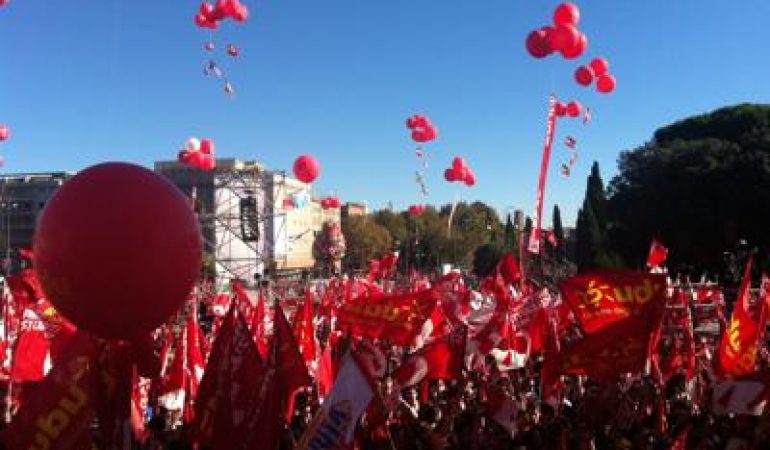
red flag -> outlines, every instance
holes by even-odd
[[[656,267],[660,266],[665,263],[668,254],[668,250],[661,242],[656,239],[653,239],[650,248],[647,260],[647,267]]]
[[[190,386],[190,397],[189,401],[194,401],[204,373],[205,364],[203,354],[200,346],[201,332],[198,322],[196,312],[192,311],[187,317],[186,326],[186,338],[187,362],[186,366],[188,374]]]
[[[185,405],[186,395],[186,389],[188,382],[188,374],[186,361],[187,357],[186,346],[186,336],[185,338],[184,328],[174,340],[174,352],[170,366],[164,375],[158,403],[170,411],[182,411]]]
[[[743,278],[730,322],[728,327],[723,331],[719,347],[719,356],[717,361],[718,372],[724,376],[738,376],[754,372],[756,365],[756,356],[760,337],[763,331],[765,324],[766,307],[768,283],[763,282],[760,299],[757,303],[758,313],[752,314],[749,301],[750,293],[752,260],[750,257],[745,268]]]
[[[209,444],[213,448],[236,448],[237,444],[244,443],[241,431],[251,419],[248,413],[261,384],[263,376],[263,366],[250,332],[243,318],[235,313],[236,308],[232,307],[226,317],[214,344],[198,393],[198,397],[195,404],[195,415],[192,425],[193,435],[199,443]]]
[[[275,353],[276,363],[275,370],[279,372],[280,397],[285,409],[285,417],[287,421],[291,418],[293,411],[293,403],[294,395],[299,388],[311,385],[312,380],[308,374],[308,370],[293,334],[280,305],[276,304],[275,310],[273,344]]]
[[[2,441],[8,449],[31,449],[66,450],[74,448],[84,448],[83,443],[91,443],[90,425],[94,414],[94,398],[97,393],[93,390],[95,379],[95,372],[91,363],[96,354],[96,347],[91,338],[84,334],[78,333],[63,351],[60,361],[43,381],[32,388],[28,400],[21,408],[2,435]]]
[[[394,372],[393,378],[400,388],[414,385],[425,379],[429,380],[444,379],[462,379],[465,359],[465,351],[467,336],[467,328],[460,327],[452,333],[427,345],[417,352],[408,357],[406,361]]]
[[[37,302],[39,299],[44,298],[44,293],[32,268],[25,268],[20,271],[7,277],[6,282],[10,290],[14,300],[16,307],[20,310]]]
[[[252,315],[251,326],[251,330],[254,336],[259,352],[263,359],[268,358],[268,349],[266,336],[265,323],[266,313],[264,292],[260,290],[257,305]]]
[[[650,345],[650,337],[660,325],[664,306],[660,303],[651,303],[651,307],[645,311],[616,322],[563,347],[559,354],[546,360],[543,370],[544,381],[553,382],[560,373],[570,373],[586,375],[596,380],[611,381],[620,374],[640,372],[645,366]]]
[[[375,395],[376,390],[368,375],[352,354],[348,351],[343,357],[338,377],[330,393],[295,447],[298,450],[335,450],[350,447],[357,422]]]
[[[301,309],[297,310],[293,318],[293,322],[292,327],[294,336],[298,344],[299,350],[305,362],[311,373],[315,373],[316,346],[315,345],[315,330],[313,320],[313,295],[309,287],[306,291],[305,300]]]
[[[40,381],[44,377],[51,365],[49,353],[50,344],[45,334],[45,326],[36,310],[30,307],[25,309],[22,318],[20,334],[17,339],[12,360],[11,381],[18,382]]]
[[[325,398],[331,390],[334,380],[334,375],[331,351],[331,345],[327,345],[321,355],[318,367],[318,375],[317,379],[318,387],[318,394],[321,399]]]
[[[96,399],[96,412],[99,425],[98,433],[103,446],[108,449],[127,448],[126,444],[142,437],[134,436],[130,427],[132,410],[132,394],[134,378],[136,371],[134,363],[134,352],[129,344],[122,342],[106,342],[102,344],[95,362],[96,378],[96,391],[98,395]]]
[[[520,266],[512,252],[507,252],[498,263],[497,268],[497,273],[499,273],[507,284],[513,284],[521,280],[522,274]]]
[[[387,339],[396,345],[409,346],[413,344],[424,323],[428,318],[436,303],[436,297],[433,289],[426,291],[402,295],[385,297],[378,301],[361,304],[356,303],[343,305],[339,310],[338,327],[344,330],[349,329],[353,335],[375,339]]]
[[[635,315],[652,306],[663,305],[665,301],[666,287],[666,280],[664,275],[630,271],[597,271],[590,273],[573,277],[562,282],[560,287],[564,295],[564,299],[571,307],[580,325],[586,333],[591,334],[607,326]]]

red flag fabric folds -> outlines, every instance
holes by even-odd
[[[626,319],[637,314],[651,305],[663,305],[665,301],[666,289],[666,280],[664,275],[630,271],[598,271],[576,276],[563,281],[560,285],[565,301],[569,304],[585,333],[590,334],[619,321]]]
[[[465,352],[467,337],[467,327],[459,327],[450,334],[427,345],[417,352],[408,357],[406,361],[394,372],[393,378],[400,388],[411,386],[423,380],[450,379],[458,379],[462,378],[465,359]]]
[[[28,400],[14,418],[1,437],[7,449],[24,449],[45,448],[49,450],[66,450],[74,448],[83,448],[82,443],[91,441],[89,427],[93,418],[96,393],[93,388],[95,384],[95,371],[92,363],[97,351],[95,343],[86,334],[77,333],[62,352],[61,358],[62,364],[57,364],[43,381],[32,388]]]
[[[650,248],[647,260],[647,267],[657,267],[662,265],[666,261],[668,253],[668,249],[659,241],[657,239],[653,239]]]
[[[752,314],[750,300],[751,270],[752,262],[749,258],[745,268],[743,278],[729,325],[723,332],[719,347],[717,363],[718,371],[721,375],[729,377],[739,376],[754,372],[756,365],[756,358],[759,340],[766,322],[765,322],[768,282],[763,282],[759,301],[757,303],[757,312]]]
[[[353,335],[375,339],[387,339],[396,345],[409,346],[413,344],[424,323],[429,317],[436,303],[436,297],[433,289],[426,291],[402,295],[385,297],[377,301],[365,303],[345,304],[339,309],[338,322],[338,327],[344,330],[350,330]]]

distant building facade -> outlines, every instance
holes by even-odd
[[[75,174],[68,172],[42,172],[40,173],[29,173],[9,174],[0,176],[0,228],[2,232],[3,252],[10,244],[10,248],[22,248],[31,247],[33,238],[36,221],[41,211],[56,189]]]
[[[359,216],[364,216],[368,214],[368,207],[366,203],[354,202],[348,202],[343,204],[340,212],[342,217]]]
[[[218,159],[215,170],[207,172],[189,168],[174,161],[155,162],[155,170],[167,177],[193,200],[201,222],[207,253],[214,257],[217,279],[239,278],[251,281],[270,272],[310,269],[314,267],[313,248],[315,237],[326,221],[340,222],[340,209],[324,210],[312,195],[309,186],[280,172],[270,171],[257,161],[244,161],[233,159]]]

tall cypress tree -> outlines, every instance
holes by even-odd
[[[553,250],[553,255],[560,259],[565,255],[565,247],[566,243],[564,237],[564,232],[561,217],[559,206],[555,204],[553,209],[552,222],[552,226],[553,232],[557,242],[557,246]]]
[[[511,218],[511,214],[507,214],[507,218],[504,230],[504,245],[506,251],[512,251],[516,246],[516,235],[514,226]]]
[[[618,265],[618,258],[608,247],[607,230],[606,195],[603,182],[601,178],[598,162],[594,162],[587,183],[586,192],[583,204],[578,214],[576,236],[576,261],[581,272],[592,269],[614,267]]]

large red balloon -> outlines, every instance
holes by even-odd
[[[549,27],[543,27],[543,28],[533,31],[527,36],[526,43],[526,47],[531,56],[538,58],[544,58],[554,51],[551,45],[551,39],[552,29]]]
[[[312,155],[302,155],[296,159],[293,166],[293,171],[297,179],[305,183],[311,183],[316,180],[320,173],[320,164]]]
[[[580,12],[578,7],[572,3],[566,2],[558,5],[554,12],[553,22],[556,26],[568,24],[574,26],[578,25],[580,18]]]
[[[560,52],[564,58],[568,59],[572,59],[576,58],[580,56],[587,50],[588,44],[588,40],[585,34],[579,32],[578,38],[574,45],[570,47],[565,47],[560,49]]]
[[[159,326],[178,310],[190,293],[200,270],[202,240],[198,222],[187,198],[165,178],[145,168],[127,163],[112,162],[93,166],[81,172],[61,186],[47,203],[38,220],[34,238],[34,267],[44,292],[56,309],[77,326],[103,337],[128,340],[142,336]]]
[[[583,65],[579,67],[576,70],[574,75],[576,82],[582,86],[589,86],[593,82],[594,78],[594,73],[591,67]]]
[[[606,74],[597,79],[597,90],[601,93],[609,93],[613,92],[616,86],[616,81],[614,76]]]
[[[591,67],[596,77],[600,77],[608,73],[609,67],[609,63],[604,57],[598,57],[593,59],[590,63],[590,67]]]
[[[0,124],[0,142],[7,140],[10,136],[10,129],[7,125],[3,124]]]

